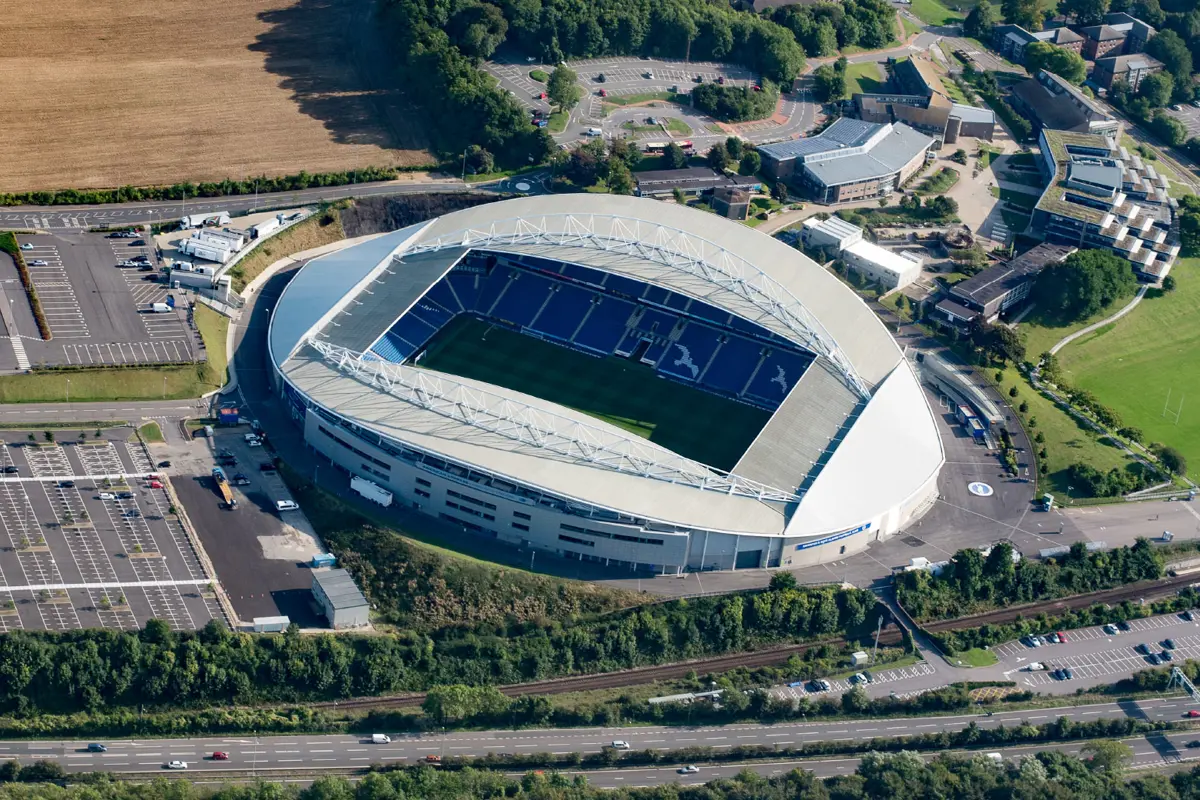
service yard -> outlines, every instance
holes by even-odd
[[[198,628],[222,614],[210,587],[213,576],[206,574],[162,483],[148,476],[156,474],[143,445],[129,438],[130,429],[117,427],[94,439],[92,431],[59,430],[48,440],[44,432],[3,431],[0,440],[0,631],[23,629],[71,630],[87,627],[138,629],[150,618],[159,618],[179,630]]]
[[[44,365],[89,366],[194,362],[205,360],[201,339],[190,321],[185,293],[173,292],[178,301],[176,310],[164,313],[150,312],[152,304],[165,302],[169,290],[160,280],[152,248],[142,238],[114,238],[98,233],[66,233],[49,235],[23,235],[17,238],[52,334],[50,342],[41,340],[31,314],[17,315],[14,347],[0,347],[0,369],[22,369]],[[20,285],[4,286],[14,307],[26,303]],[[120,262],[140,258],[145,258],[144,267],[116,266]]]
[[[102,3],[64,0],[53,3],[11,3],[5,10],[5,45],[0,56],[0,96],[5,98],[4,136],[0,136],[0,191],[109,187],[225,179],[428,163],[417,115],[400,113],[393,92],[375,89],[375,74],[388,72],[387,58],[374,56],[370,0],[318,3],[289,0],[130,0]]]

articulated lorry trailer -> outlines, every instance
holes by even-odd
[[[393,494],[371,481],[361,478],[357,476],[353,476],[351,482],[351,488],[363,497],[386,507],[391,506],[393,499]]]

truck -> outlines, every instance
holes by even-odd
[[[226,505],[230,509],[235,509],[237,506],[236,498],[234,497],[225,472],[221,467],[214,467],[211,474],[215,484]]]
[[[1055,497],[1051,494],[1047,493],[1043,495],[1041,503],[1042,510],[1048,512],[1053,510]]]
[[[371,481],[353,475],[350,488],[365,498],[386,507],[391,506],[393,499],[393,494]]]
[[[193,238],[181,240],[177,246],[180,252],[184,254],[223,264],[227,263],[233,255],[232,249],[221,247]]]
[[[280,214],[275,217],[264,221],[255,225],[250,228],[251,239],[257,239],[273,232],[281,226],[283,215]]]
[[[150,303],[149,310],[150,313],[168,313],[173,309],[168,304],[159,302]]]
[[[230,222],[230,215],[226,212],[211,214],[198,214],[181,217],[180,224],[182,228],[195,228],[224,225]]]

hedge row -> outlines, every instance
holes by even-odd
[[[0,247],[12,257],[15,263],[23,286],[28,297],[33,315],[42,339],[48,341],[52,339],[52,332],[47,321],[29,271],[14,234],[10,233],[0,234]],[[0,205],[4,205],[4,201],[0,199]]]

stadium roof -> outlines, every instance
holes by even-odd
[[[878,403],[884,383],[909,370],[899,349],[876,316],[838,280],[793,248],[738,224],[674,204],[616,196],[570,195],[525,198],[475,207],[373,239],[312,261],[294,278],[277,303],[269,338],[273,360],[287,380],[314,403],[392,439],[577,500],[664,522],[715,530],[779,534],[814,502],[814,491],[842,491],[856,459],[896,464],[886,492],[861,485],[829,504],[844,507],[840,514],[828,509],[801,527],[813,532],[844,517],[869,518],[879,498],[918,490],[911,480],[923,467],[929,446],[941,454],[935,429],[922,427],[930,412],[920,388],[888,391]],[[421,282],[434,282],[465,248],[529,253],[629,275],[719,306],[810,347],[833,346],[798,384],[742,459],[753,474],[727,474],[688,460],[598,419],[524,394],[407,365],[382,364],[339,342],[363,343],[372,327],[381,335],[418,296]],[[908,436],[888,435],[873,443],[836,427],[890,414],[892,424],[933,439],[914,451]],[[823,432],[800,438],[799,426],[820,402],[827,410]],[[774,446],[766,430],[792,419],[794,448]],[[914,470],[897,466],[912,451]],[[837,458],[848,444],[857,456]],[[832,381],[817,378],[819,374],[841,376]]]

